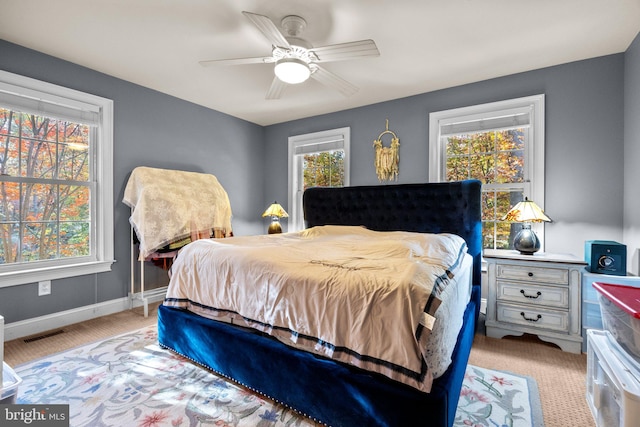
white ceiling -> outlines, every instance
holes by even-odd
[[[0,0],[0,38],[27,47],[262,125],[267,125],[337,111],[539,68],[625,51],[640,30],[640,0],[273,0]],[[304,37],[316,47],[364,39],[374,39],[380,52],[378,57],[322,64],[325,68],[359,87],[359,92],[348,98],[314,80],[286,88],[281,100],[264,100],[273,77],[272,63],[221,67],[202,67],[200,60],[268,56],[272,49],[265,37],[241,14],[242,10],[269,16],[277,25],[285,15],[300,15],[308,22]]]

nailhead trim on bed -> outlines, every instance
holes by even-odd
[[[291,410],[296,413],[314,421],[315,422],[327,427],[332,427],[320,421],[309,415],[299,411],[283,402],[270,396],[243,383],[234,379],[227,375],[205,364],[199,362],[166,345],[158,343],[161,348],[169,350],[192,362],[197,365],[231,381],[236,384],[240,385],[245,388],[250,390],[255,393],[265,397]]]

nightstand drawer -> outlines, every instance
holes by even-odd
[[[497,269],[496,274],[498,280],[506,279],[533,282],[540,282],[553,284],[566,285],[569,283],[569,273],[568,269],[552,268],[548,268],[528,266],[501,264],[497,264]]]
[[[531,327],[566,332],[569,330],[569,313],[565,311],[545,309],[539,307],[523,306],[499,303],[497,305],[497,321],[502,322],[523,325]]]
[[[498,282],[497,291],[497,297],[498,301],[510,301],[522,304],[531,305],[539,305],[551,307],[565,308],[569,308],[569,291],[568,287],[545,286],[532,284],[521,284],[509,282]]]

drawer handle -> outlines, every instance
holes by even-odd
[[[524,312],[520,312],[521,316],[526,320],[530,322],[536,322],[538,321],[543,317],[539,314],[538,313],[537,318],[530,318],[526,317]]]
[[[535,276],[534,275],[534,273],[530,272],[528,272],[528,276],[531,277]]]
[[[522,289],[521,288],[520,293],[522,293],[524,297],[532,299],[536,299],[542,295],[540,291],[538,291],[536,295],[528,295],[524,292],[526,291]]]

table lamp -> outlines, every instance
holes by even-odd
[[[271,216],[272,221],[268,229],[268,234],[272,234],[281,233],[282,229],[279,220],[282,217],[288,217],[288,215],[281,205],[274,201],[261,216],[264,217]]]
[[[522,223],[522,229],[516,235],[513,242],[514,248],[524,255],[532,255],[540,249],[540,242],[536,234],[531,228],[531,223],[550,222],[552,221],[535,202],[531,201],[525,197],[525,200],[516,204],[501,220]]]

